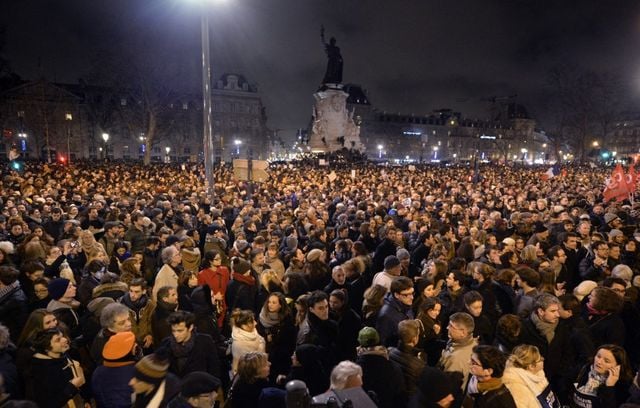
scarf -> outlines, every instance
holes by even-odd
[[[280,324],[280,315],[276,312],[268,312],[267,308],[263,307],[259,315],[259,319],[261,324],[266,328],[270,328],[276,326]]]
[[[548,323],[541,320],[534,311],[531,315],[531,319],[537,329],[546,339],[549,344],[551,343],[555,335],[555,330],[558,324],[559,323]]]
[[[183,371],[191,354],[195,344],[195,335],[196,334],[192,333],[190,339],[185,342],[181,344],[177,342],[173,336],[169,336],[169,343],[170,349],[175,360],[176,368],[177,373],[183,373]]]
[[[606,374],[604,375],[597,374],[592,366],[591,366],[586,383],[583,385],[577,388],[578,391],[588,395],[597,396],[597,390],[601,385],[605,383],[606,379]]]
[[[133,310],[137,314],[142,308],[146,306],[148,301],[148,297],[146,295],[142,295],[137,301],[133,302],[130,297],[129,293],[126,293],[121,299],[121,303]]]
[[[602,316],[607,314],[610,312],[605,311],[601,311],[594,308],[589,304],[591,303],[587,303],[586,306],[588,313],[590,319],[593,316]]]
[[[478,382],[477,384],[477,388],[479,392],[484,394],[484,393],[498,389],[502,386],[502,379],[500,378],[490,378],[489,380],[482,382]]]
[[[251,275],[245,275],[234,272],[232,275],[233,279],[250,286],[254,286],[255,284],[255,278]]]

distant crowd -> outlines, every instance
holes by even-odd
[[[356,165],[322,166],[304,162],[271,165],[269,181],[251,184],[236,179],[230,167],[215,167],[213,195],[207,195],[203,166],[192,164],[135,165],[119,163],[56,165],[29,162],[19,168],[3,165],[0,193],[0,407],[213,407],[215,403],[228,408],[286,407],[286,384],[299,379],[316,403],[376,407],[640,407],[640,228],[640,204],[633,199],[605,203],[602,193],[610,168],[568,166],[560,176],[545,179],[540,168],[512,166],[482,166],[476,171],[464,166],[379,166],[362,161]]]

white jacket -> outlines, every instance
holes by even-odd
[[[548,385],[548,381],[545,376],[542,370],[537,374],[522,368],[515,367],[508,362],[502,377],[502,382],[511,393],[516,404],[517,408],[540,408],[541,405],[537,398],[545,389]]]
[[[263,337],[259,335],[256,329],[254,329],[251,333],[233,325],[232,332],[232,344],[231,348],[232,354],[232,369],[233,373],[237,373],[237,367],[240,357],[250,352],[265,352],[265,341]]]

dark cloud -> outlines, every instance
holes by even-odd
[[[98,1],[74,0],[33,0],[18,2],[3,2],[0,11],[0,24],[7,27],[6,56],[18,72],[29,79],[42,75],[63,81],[73,81],[90,71],[96,54],[117,55],[120,50],[133,49],[158,64],[181,65],[184,76],[179,85],[189,89],[200,89],[200,15],[206,10],[210,18],[213,72],[215,76],[227,72],[238,72],[259,85],[272,128],[293,129],[307,125],[313,101],[312,96],[323,76],[326,60],[319,36],[320,25],[325,25],[327,37],[335,36],[345,59],[344,81],[363,85],[376,106],[389,111],[424,114],[435,108],[448,107],[474,115],[481,115],[487,104],[479,101],[486,97],[517,93],[520,103],[535,105],[540,101],[547,71],[555,65],[568,62],[584,68],[614,70],[623,74],[631,93],[640,93],[638,46],[640,41],[640,2],[629,0],[460,0],[452,3],[441,0],[227,0],[223,2],[205,2],[205,9],[197,1],[177,0],[120,0]]]

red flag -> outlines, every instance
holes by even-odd
[[[633,165],[629,166],[629,171],[625,179],[626,184],[628,193],[630,194],[634,194],[636,189],[637,184],[638,176]]]
[[[619,163],[612,173],[610,178],[607,180],[605,188],[603,192],[604,200],[605,203],[615,198],[621,200],[627,198],[628,194],[628,187],[626,181],[626,177],[623,170],[621,165]]]

